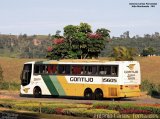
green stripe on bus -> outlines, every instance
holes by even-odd
[[[59,95],[63,95],[64,97],[65,93],[65,92],[63,88],[59,82],[56,76],[52,76],[51,74],[50,78],[52,82],[59,94]]]
[[[42,75],[42,77],[44,81],[47,86],[47,87],[52,95],[59,95],[59,94],[51,80],[49,76],[50,75]]]

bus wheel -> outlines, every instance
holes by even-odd
[[[93,94],[91,89],[90,88],[86,88],[88,89],[85,89],[84,94],[84,98],[87,99],[91,100],[93,98]]]
[[[94,93],[95,99],[98,100],[102,100],[103,98],[103,93],[101,89],[96,89]]]
[[[40,87],[36,86],[33,91],[33,94],[35,98],[39,98],[43,95],[42,94]]]

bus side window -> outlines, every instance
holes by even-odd
[[[87,74],[89,75],[92,74],[92,66],[88,66],[88,70]]]
[[[43,74],[45,73],[45,65],[40,65],[40,72],[38,73]]]
[[[101,75],[105,75],[106,74],[105,67],[106,66],[99,66],[99,74]]]
[[[65,65],[65,74],[70,74],[70,65]]]
[[[88,66],[84,66],[83,74],[87,74],[88,72]]]
[[[84,70],[85,66],[84,65],[80,65],[79,68],[79,74],[83,75],[84,73],[85,75],[85,68]]]
[[[44,65],[45,68],[44,73],[47,74],[48,74],[48,65]]]
[[[65,72],[64,67],[64,65],[59,65],[58,68],[58,72],[59,74],[63,74]]]
[[[97,66],[92,66],[92,74],[97,74]]]
[[[85,68],[83,69],[85,69],[83,74],[85,74],[89,75],[94,74],[94,76],[97,72],[97,66],[85,66]]]
[[[78,66],[72,66],[72,74],[79,74]]]
[[[106,75],[111,76],[111,66],[107,66],[105,67],[106,73]]]
[[[58,69],[59,74],[70,74],[70,65],[60,65],[59,64]]]
[[[49,74],[52,74],[53,72],[52,68],[53,66],[52,65],[48,65],[48,68],[47,69]]]
[[[40,73],[40,69],[39,65],[34,65],[34,72],[35,74],[39,74]]]
[[[53,74],[57,74],[57,65],[53,65],[52,69],[53,73]]]
[[[78,65],[74,65],[73,67],[72,65],[72,74],[83,74],[83,68],[82,70],[83,67]]]
[[[56,74],[57,72],[57,65],[48,65],[47,70],[49,75],[50,74]]]
[[[117,76],[118,74],[118,66],[112,66],[111,71],[111,75],[113,76]]]

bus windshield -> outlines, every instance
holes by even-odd
[[[25,64],[23,68],[23,70],[21,76],[21,82],[22,86],[25,86],[29,84],[30,82],[32,70],[32,64]]]

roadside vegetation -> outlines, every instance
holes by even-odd
[[[138,51],[134,48],[129,48],[122,46],[118,46],[113,48],[113,52],[111,56],[112,56],[114,60],[119,61],[132,61],[136,58],[133,58],[138,55],[137,52]]]
[[[151,81],[145,80],[143,82],[142,80],[141,87],[141,91],[146,91],[148,95],[152,96],[153,97],[160,96],[160,84],[156,84],[149,82]]]
[[[0,81],[0,90],[14,90],[15,91],[20,89],[20,83],[12,82]]]
[[[127,103],[111,102],[107,102],[103,103],[99,102],[91,103],[79,103],[75,104],[71,103],[53,102],[55,101],[49,102],[41,102],[29,101],[25,101],[7,100],[1,99],[0,102],[0,108],[6,108],[12,110],[18,110],[29,111],[44,114],[53,114],[66,115],[80,117],[85,117],[96,118],[97,115],[108,114],[120,115],[123,114],[141,114],[145,115],[154,114],[159,114],[160,112],[160,104],[139,104]]]
[[[0,66],[0,81],[3,81],[3,71],[1,65]]]

